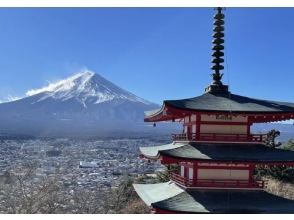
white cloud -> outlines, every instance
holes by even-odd
[[[24,98],[20,96],[15,96],[9,95],[5,97],[1,100],[0,99],[0,103],[3,103],[15,101]]]
[[[33,89],[26,92],[26,96],[31,96],[44,92],[61,91],[63,91],[68,90],[74,86],[73,80],[78,77],[85,73],[94,74],[94,72],[87,69],[88,68],[84,68],[72,76],[69,77],[63,80],[59,80],[55,82],[52,82],[48,81],[48,85],[43,87],[44,88],[37,89]]]
[[[52,91],[57,87],[55,86],[61,82],[63,81],[60,81],[56,83],[51,82],[51,84],[48,80],[48,85],[44,87],[39,89],[35,89],[29,90],[26,92],[26,96],[31,96],[44,92]]]

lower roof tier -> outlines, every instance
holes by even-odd
[[[242,213],[263,214],[294,214],[294,201],[277,196],[264,191],[248,190],[185,190],[176,185],[175,183],[167,182],[168,183],[152,184],[134,184],[134,187],[137,193],[148,206],[151,206],[157,210],[169,213],[220,213],[233,213],[238,214]]]
[[[189,143],[185,144],[173,143],[166,145],[151,147],[140,147],[142,154],[145,158],[158,160],[159,158],[163,164],[175,163],[180,162],[216,162],[239,163],[269,164],[274,165],[294,165],[294,151],[290,151],[286,150],[268,147],[263,144],[247,144],[235,143],[237,144],[229,143],[202,143],[198,142],[196,143]]]
[[[147,117],[143,120],[146,122],[150,122],[175,120],[179,118],[183,118],[189,114],[205,113],[216,114],[235,114],[251,116],[260,115],[264,115],[264,117],[268,115],[278,115],[281,117],[273,118],[269,117],[262,120],[262,122],[267,122],[294,119],[294,103],[265,100],[251,98],[234,94],[228,93],[206,93],[202,95],[192,98],[177,100],[164,100],[161,110],[145,112]],[[253,117],[251,122],[255,122],[255,118]],[[260,119],[256,119],[256,122],[260,122]]]

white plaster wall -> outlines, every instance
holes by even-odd
[[[196,120],[196,115],[192,115],[191,118],[191,122],[195,122]]]
[[[247,170],[231,170],[213,169],[199,169],[197,178],[199,179],[218,180],[249,180],[249,171]]]
[[[184,121],[185,123],[189,123],[190,121],[189,120],[189,116],[185,117]]]
[[[229,134],[247,134],[247,126],[239,125],[201,125],[200,130],[201,128],[200,133],[212,133]]]
[[[242,171],[238,170],[232,170],[231,172],[231,176],[236,180],[249,180],[249,171],[247,170],[240,170]]]

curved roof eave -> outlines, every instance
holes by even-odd
[[[161,162],[168,161],[166,162],[192,161],[215,162],[226,162],[245,163],[264,164],[281,165],[285,165],[294,166],[294,152],[280,149],[272,148],[266,146],[262,144],[229,144],[194,143],[192,144],[185,144],[180,147],[172,149],[167,149],[158,151],[158,155],[164,160]]]
[[[183,117],[183,113],[214,113],[225,114],[260,115],[284,115],[288,114],[286,120],[294,118],[294,103],[265,100],[251,98],[234,94],[228,93],[204,93],[203,95],[192,98],[176,100],[164,100],[161,109],[154,111],[150,111],[146,115],[147,117],[143,120],[146,122],[152,122],[174,120]]]
[[[164,100],[164,106],[182,110],[193,111],[218,112],[233,112],[246,114],[247,113],[283,113],[281,112],[290,113],[294,113],[294,103],[265,100],[251,98],[234,94],[226,93],[204,93],[206,94],[192,98],[177,100]]]
[[[159,152],[159,151],[166,150],[170,150],[178,148],[184,146],[184,144],[172,143],[164,145],[149,147],[139,147],[140,150],[143,155],[148,158],[153,159],[158,159],[160,157]]]

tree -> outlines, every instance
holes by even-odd
[[[163,182],[167,182],[171,179],[169,177],[171,173],[178,173],[180,169],[180,168],[179,164],[172,164],[168,165],[164,171],[158,173],[157,176],[157,182],[159,183]]]
[[[289,166],[257,166],[255,171],[257,172],[256,177],[259,178],[267,176],[272,177],[275,179],[286,182],[293,182],[294,180],[294,171],[293,167]],[[267,140],[267,145],[271,147],[274,147],[281,146],[281,143],[276,144],[278,143],[275,142],[275,138],[279,136],[280,132],[279,131],[271,130],[267,135],[268,139]],[[282,147],[282,149],[287,150],[294,151],[294,143],[293,139],[289,139]]]
[[[39,165],[37,162],[33,162],[24,165],[16,170],[6,171],[0,181],[0,213],[21,214],[42,214],[85,213],[89,214],[100,213],[105,213],[107,208],[106,200],[107,191],[102,191],[99,189],[92,191],[85,189],[72,190],[64,186],[61,180],[61,175],[57,173],[48,176],[44,175],[37,175],[37,169]]]
[[[133,184],[134,180],[129,177],[125,176],[121,181],[118,187],[118,188],[112,190],[108,195],[108,201],[107,199],[106,203],[108,206],[108,211],[105,213],[127,214],[145,214],[150,213],[150,208],[140,200],[140,198],[136,195],[134,190],[133,188]]]
[[[37,169],[39,165],[36,161],[14,170],[5,171],[2,177],[0,175],[0,213],[11,214],[84,214],[88,214],[127,213],[150,213],[150,208],[142,202],[134,192],[133,185],[133,179],[127,176],[124,177],[117,188],[92,188],[66,187],[62,181],[62,176],[58,173],[47,175],[37,175]],[[72,179],[73,187],[77,179]]]
[[[107,201],[107,193],[100,190],[95,191],[91,191],[86,189],[78,189],[73,191],[72,191],[68,197],[69,198],[66,204],[67,204],[67,213],[82,214],[96,214],[107,213],[108,209],[108,206],[105,201]]]
[[[276,138],[280,136],[280,131],[273,129],[269,131],[266,135],[265,141],[265,145],[266,145],[270,147],[277,148],[275,147],[279,147],[283,144],[279,142],[276,142]]]
[[[136,198],[129,202],[126,206],[122,211],[122,213],[127,214],[150,214],[151,212],[150,206],[149,208],[140,198],[136,197]]]
[[[283,149],[287,150],[294,151],[294,141],[292,138],[290,139],[283,145]]]
[[[41,177],[36,178],[35,172],[38,165],[37,163],[31,163],[20,169],[19,173],[14,171],[7,171],[3,179],[0,180],[0,211],[3,213],[28,214],[43,213],[56,213],[60,206],[64,197],[58,194],[59,190],[58,182],[59,176]]]
[[[134,181],[134,183],[139,184],[146,184],[147,180],[146,175],[141,175],[137,177]]]

